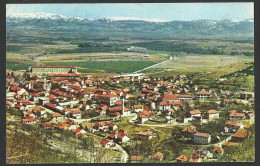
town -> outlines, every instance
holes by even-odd
[[[89,163],[106,162],[129,162],[133,163],[148,162],[206,162],[227,161],[225,157],[233,153],[231,148],[244,148],[250,138],[254,138],[254,92],[242,90],[226,90],[210,88],[203,86],[193,78],[192,74],[159,77],[151,76],[141,73],[135,73],[116,75],[109,77],[101,77],[77,72],[78,66],[34,65],[27,70],[6,70],[6,101],[7,113],[18,118],[21,125],[35,131],[41,131],[47,145],[62,151],[69,149],[74,150],[79,158],[82,158],[81,162]],[[213,81],[217,83],[224,83],[227,79],[223,77]],[[65,140],[75,141],[76,145],[67,145]]]

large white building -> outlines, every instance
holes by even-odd
[[[58,73],[60,74],[77,73],[77,67],[75,66],[58,66],[42,65],[39,66],[37,65],[33,66],[29,69],[30,72],[38,74],[55,74],[53,73],[58,74]]]

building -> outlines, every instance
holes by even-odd
[[[207,91],[200,91],[196,93],[197,98],[205,100],[203,99],[207,99],[211,97],[211,93]]]
[[[240,93],[240,98],[243,99],[247,100],[251,98],[254,98],[254,92],[244,92]]]
[[[146,121],[147,121],[151,118],[152,112],[146,111],[142,111],[138,113],[137,121],[142,124]]]
[[[162,160],[164,155],[162,154],[164,153],[158,152],[151,158],[154,160],[161,161]]]
[[[37,74],[62,74],[73,73],[77,73],[77,67],[75,66],[56,66],[44,65],[38,66],[40,65],[34,65],[36,66],[32,66],[29,70],[31,72]]]
[[[197,132],[198,133],[194,134],[193,141],[194,143],[199,144],[209,144],[211,141],[211,135],[207,133],[203,133]]]
[[[244,120],[246,118],[245,113],[232,113],[234,112],[230,113],[229,118],[231,120]]]
[[[233,133],[238,131],[239,129],[244,127],[244,126],[241,122],[233,121],[228,121],[225,125],[224,129],[226,133]]]
[[[182,130],[182,134],[186,137],[191,138],[193,138],[193,136],[196,132],[197,133],[196,127],[191,125],[191,126],[188,127]]]
[[[209,121],[216,119],[219,119],[219,111],[215,110],[211,110],[207,111],[207,117]]]
[[[194,111],[190,111],[191,118],[193,119],[195,117],[201,117],[201,113],[200,110],[192,110]]]
[[[138,134],[138,138],[145,140],[148,140],[152,138],[152,134],[148,132],[146,132],[140,131]]]
[[[239,132],[241,131],[237,132],[231,136],[231,138],[232,142],[241,142],[247,137],[247,133],[245,132]]]
[[[99,98],[99,102],[103,104],[110,105],[108,106],[113,106],[118,99],[118,97],[116,95],[112,94],[105,93],[107,94],[100,95]]]

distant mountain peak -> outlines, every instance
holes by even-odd
[[[20,19],[50,19],[55,20],[59,19],[70,20],[74,19],[75,20],[84,20],[83,18],[77,17],[65,16],[56,14],[46,13],[10,13],[12,14],[7,14],[7,18]]]

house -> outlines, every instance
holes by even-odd
[[[225,125],[224,129],[226,133],[234,133],[238,131],[239,129],[244,127],[244,126],[241,122],[233,121],[228,121]]]
[[[131,163],[137,163],[141,162],[146,158],[139,156],[131,156]]]
[[[81,135],[86,134],[86,131],[80,127],[79,127],[73,132],[77,138],[81,137],[82,136],[78,134],[83,134]]]
[[[29,124],[36,123],[36,118],[34,118],[30,116],[26,116],[25,119],[22,119],[22,123],[25,124]]]
[[[184,102],[188,101],[192,101],[192,95],[186,94],[182,95],[176,95],[180,100],[180,101]]]
[[[195,151],[194,149],[192,156],[195,157],[200,157],[198,158],[205,159],[213,157],[212,156],[212,154],[207,150],[200,149],[196,149]]]
[[[115,131],[112,131],[107,138],[112,140],[116,140],[117,139],[117,135]]]
[[[146,111],[142,111],[138,113],[137,121],[142,124],[146,121],[147,121],[151,118],[152,112]]]
[[[33,108],[34,106],[34,104],[28,101],[24,102],[21,104],[25,107],[23,108],[27,110]]]
[[[167,102],[174,101],[180,101],[180,99],[174,95],[169,94],[164,96],[163,96],[162,100]]]
[[[56,105],[49,103],[45,103],[44,106],[45,107],[54,111],[56,111]]]
[[[109,126],[109,130],[111,130],[109,131],[117,129],[119,127],[116,125],[111,123],[107,126]]]
[[[233,142],[242,142],[246,137],[247,139],[247,133],[245,132],[241,132],[239,131],[237,132],[231,136],[232,143]]]
[[[42,106],[38,106],[34,108],[33,107],[32,111],[38,118],[42,118],[47,117],[46,113],[45,108],[41,107]]]
[[[254,92],[241,92],[240,94],[240,98],[243,99],[247,100],[251,98],[254,98]]]
[[[211,135],[207,133],[196,132],[198,133],[194,134],[193,141],[195,144],[209,144],[211,141]]]
[[[54,127],[51,122],[45,122],[47,123],[42,123],[41,126],[45,128],[43,129],[54,129]]]
[[[69,112],[69,117],[76,119],[81,119],[81,111],[79,110],[73,110]]]
[[[130,140],[130,138],[128,136],[127,132],[124,130],[120,129],[118,132],[117,137],[118,141],[124,143],[122,142],[126,142]]]
[[[230,113],[229,118],[231,120],[244,120],[246,117],[244,113]]]
[[[191,138],[193,138],[193,135],[197,133],[196,127],[191,125],[191,126],[188,127],[182,130],[182,134],[186,137]]]
[[[53,119],[52,120],[53,123],[62,122],[63,118],[61,114],[59,113],[53,113],[52,116]]]
[[[89,110],[90,108],[91,107],[87,104],[83,104],[82,107],[83,110]]]
[[[191,158],[190,156],[189,162],[201,162],[203,160],[198,156],[192,156]]]
[[[191,118],[194,119],[196,117],[201,117],[201,113],[200,110],[192,110],[194,111],[190,111]]]
[[[45,105],[45,104],[50,102],[50,99],[46,97],[38,97],[38,101],[40,105]]]
[[[34,102],[38,102],[39,100],[39,95],[35,92],[31,94],[32,100]]]
[[[162,160],[164,155],[162,154],[164,153],[158,152],[151,158],[154,160],[161,161]]]
[[[105,138],[103,138],[100,143],[103,147],[108,148],[115,145],[114,142]]]
[[[139,112],[143,110],[143,106],[141,105],[134,105],[134,111],[138,113]]]
[[[207,117],[209,121],[217,119],[219,119],[219,111],[215,110],[211,110],[207,111]]]
[[[177,162],[189,162],[190,156],[182,155],[176,158]]]
[[[138,138],[146,140],[148,140],[152,138],[152,134],[148,132],[146,132],[140,131],[138,134]]]
[[[223,148],[231,146],[239,146],[240,144],[236,142],[224,142],[222,145]]]
[[[87,125],[85,129],[88,131],[93,132],[93,125],[89,124],[91,125]]]
[[[93,127],[94,129],[99,130],[103,130],[108,126],[108,122],[106,121],[100,121],[102,122],[95,123]]]
[[[214,159],[215,157],[219,157],[219,156],[223,155],[224,149],[223,149],[219,146],[218,146],[214,148],[213,151],[213,155]]]
[[[107,94],[100,95],[99,98],[99,102],[103,104],[106,104],[110,106],[113,106],[114,104],[118,99],[119,98],[115,95],[106,93]]]
[[[202,100],[207,99],[211,97],[211,92],[205,91],[200,91],[196,93],[196,97],[200,99],[204,99]]]

